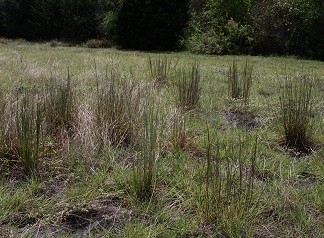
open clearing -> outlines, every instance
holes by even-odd
[[[29,179],[24,174],[22,164],[14,149],[9,153],[0,153],[0,237],[324,237],[324,62],[304,60],[288,57],[199,56],[186,53],[159,54],[123,51],[112,49],[92,49],[72,47],[51,47],[47,44],[0,44],[0,90],[5,107],[1,120],[9,135],[16,122],[17,103],[18,93],[26,89],[42,96],[52,81],[60,83],[70,82],[69,86],[73,93],[73,118],[50,134],[41,133],[42,140],[36,175]],[[314,80],[311,120],[313,145],[306,153],[283,146],[284,132],[280,107],[280,93],[287,75],[295,76],[309,74]],[[95,119],[99,109],[100,93],[110,86],[114,77],[126,94],[131,91],[130,100],[116,106],[115,110],[125,106],[131,116],[134,133],[128,138],[125,131],[117,131],[130,122],[128,116],[122,124],[120,117],[105,127]],[[192,111],[179,110],[177,81],[183,71],[194,63],[198,61],[201,78],[199,102]],[[228,97],[228,70],[234,58],[241,67],[248,61],[253,67],[252,85],[249,103],[243,106],[242,100],[233,100]],[[209,200],[212,195],[208,195],[208,161],[219,156],[223,158],[223,185],[225,189],[217,200]],[[136,184],[144,175],[138,172],[139,160],[147,157],[148,162],[153,160],[152,196],[146,197]],[[150,71],[149,56],[152,62],[160,57],[169,61],[166,79],[160,80],[159,76]],[[146,116],[151,119],[159,134],[152,143],[153,134],[146,137],[144,128],[151,132],[153,128],[136,120]],[[159,119],[155,121],[144,111],[151,106]],[[230,160],[241,155],[245,162],[236,164]],[[135,104],[137,97],[149,98],[148,102]],[[248,205],[242,205],[246,194],[250,194]],[[255,155],[254,152],[256,137],[258,142]],[[255,161],[248,163],[253,156]]]

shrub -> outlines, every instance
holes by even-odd
[[[249,102],[250,95],[252,83],[252,76],[253,68],[247,61],[241,73],[240,71],[239,71],[236,60],[233,60],[233,64],[229,67],[228,76],[228,94],[230,98],[235,99],[243,99],[244,104],[247,105]]]
[[[108,40],[93,39],[86,41],[86,46],[89,48],[110,48],[112,46],[112,42]]]
[[[200,81],[201,81],[200,69],[198,63],[194,63],[191,68],[192,69],[184,69],[176,76],[180,77],[177,80],[176,85],[178,93],[177,92],[178,99],[178,103],[181,108],[185,110],[191,110],[196,108],[200,105],[199,104],[201,93]]]
[[[312,148],[312,134],[313,130],[311,118],[313,98],[313,81],[309,76],[297,77],[286,76],[285,80],[282,87],[280,99],[281,105],[281,109],[282,121],[284,129],[285,136],[285,140],[284,144],[288,147],[293,148],[300,152],[310,152]]]
[[[324,32],[320,24],[324,22],[324,4],[317,0],[284,0],[274,0],[270,1],[258,1],[255,7],[251,13],[251,15],[255,29],[255,45],[253,51],[258,54],[289,54],[318,57],[317,58],[323,57],[323,38]],[[316,53],[314,50],[316,47]]]
[[[59,44],[57,40],[53,40],[50,42],[50,46],[54,48],[58,46],[58,44]]]
[[[212,20],[205,26],[205,30],[201,30],[200,23],[191,22],[191,25],[188,31],[186,42],[184,43],[189,50],[195,53],[212,54],[241,54],[250,52],[253,43],[253,39],[252,28],[248,25],[243,25],[234,21],[231,19],[224,23]]]

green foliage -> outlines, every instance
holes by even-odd
[[[286,76],[281,93],[280,99],[281,105],[282,122],[283,124],[285,135],[285,145],[291,148],[295,149],[299,152],[311,152],[313,143],[312,137],[313,131],[311,116],[313,103],[313,87],[314,87],[312,79],[310,77],[306,76],[295,78],[289,77],[291,76]]]
[[[188,29],[187,38],[184,43],[188,49],[195,53],[212,54],[236,54],[247,53],[251,50],[253,43],[253,31],[250,25],[243,25],[231,19],[224,22],[217,19],[210,19],[210,16],[207,16],[205,20],[198,19],[194,16],[191,21]],[[206,21],[209,23],[202,23]]]
[[[323,22],[324,16],[324,4],[317,0],[310,0],[306,1],[302,0],[273,0],[271,1],[261,1],[257,3],[251,14],[252,22],[255,29],[255,41],[254,52],[264,54],[274,53],[283,54],[306,55],[318,58],[323,58],[322,44],[324,45],[322,28],[318,28],[316,32],[316,37],[314,37],[314,27],[317,28],[318,23]],[[314,48],[318,50],[315,54]]]
[[[106,38],[113,40],[115,40],[116,36],[117,26],[117,11],[110,11],[108,12],[107,12],[103,20],[102,25],[102,26],[104,30],[104,34]]]
[[[198,53],[217,54],[289,54],[313,57],[319,59],[323,59],[324,31],[322,26],[324,22],[324,2],[317,0],[288,0],[252,1],[235,0],[229,1],[215,0],[211,0],[198,4],[192,4],[191,15],[186,38],[183,42],[190,51]]]

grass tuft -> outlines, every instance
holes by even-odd
[[[123,82],[119,75],[115,72],[111,72],[110,78],[107,75],[104,84],[100,84],[97,79],[97,90],[95,112],[96,127],[98,132],[98,136],[100,145],[109,144],[126,147],[134,143],[137,138],[137,133],[140,114],[139,108],[140,106],[140,94],[137,87],[131,82]]]
[[[229,68],[228,75],[228,94],[230,98],[237,100],[237,99],[241,99],[245,105],[248,105],[250,97],[251,90],[252,84],[252,78],[253,68],[246,60],[246,62],[242,71],[241,73],[238,68],[237,61],[235,60],[234,59],[232,64]]]
[[[184,110],[191,110],[196,109],[199,105],[201,94],[201,89],[200,84],[201,80],[201,76],[199,64],[196,61],[189,70],[185,69],[184,69],[178,74],[179,78],[177,80],[178,102],[179,106]]]
[[[206,220],[208,223],[218,224],[218,228],[227,230],[236,229],[233,227],[238,221],[242,221],[247,215],[252,204],[254,191],[254,177],[257,154],[257,138],[252,148],[248,145],[247,138],[242,139],[241,137],[235,141],[236,140],[225,142],[223,145],[218,139],[214,145],[210,142],[209,133],[208,134],[208,143],[206,156],[207,158],[206,167],[206,171],[203,177],[204,182],[202,192],[201,202]]]
[[[21,99],[17,101],[16,122],[16,130],[17,136],[16,140],[17,148],[17,153],[23,167],[26,176],[33,176],[37,175],[40,154],[41,136],[42,119],[41,104],[37,95],[36,96],[25,90]]]
[[[148,59],[149,70],[151,77],[154,81],[154,85],[157,87],[164,86],[162,85],[167,85],[168,83],[169,72],[171,67],[171,60],[165,56],[160,56],[156,58],[151,58],[153,57],[149,56]]]
[[[313,103],[313,91],[314,83],[312,79],[308,76],[296,77],[286,76],[285,80],[283,84],[280,97],[282,121],[285,135],[285,139],[284,143],[286,147],[292,148],[300,152],[304,153],[308,153],[312,150],[313,140],[312,136],[313,130],[312,121],[311,119]]]
[[[138,199],[142,201],[148,200],[152,197],[154,190],[156,175],[156,161],[159,156],[159,152],[158,148],[159,144],[159,125],[160,127],[159,118],[159,110],[154,104],[154,99],[152,98],[147,101],[145,107],[142,117],[142,129],[140,135],[140,151],[137,160],[134,165],[133,178],[133,186],[135,194]]]
[[[63,128],[67,130],[71,130],[73,123],[75,119],[75,102],[74,95],[72,90],[70,72],[68,69],[68,73],[66,82],[62,81],[63,82],[58,82],[52,77],[46,86],[46,92],[44,103],[45,119],[48,129],[52,135],[56,133],[58,129]]]

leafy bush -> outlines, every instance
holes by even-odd
[[[256,53],[267,54],[273,53],[282,54],[306,55],[318,58],[323,58],[323,48],[324,42],[323,38],[324,32],[323,27],[319,27],[319,24],[324,22],[324,3],[317,0],[273,0],[271,1],[261,1],[257,3],[251,14],[252,21],[255,29],[255,46],[253,51]],[[316,47],[317,52],[313,51]],[[318,32],[314,30],[318,28]]]
[[[86,46],[89,48],[110,48],[112,46],[112,42],[108,40],[93,39],[86,41]]]
[[[324,23],[324,2],[319,0],[279,0],[261,1],[239,0],[228,1],[218,0],[210,0],[200,1],[192,0],[191,9],[191,18],[187,30],[186,38],[183,40],[183,44],[191,51],[196,53],[217,54],[289,54],[312,57],[318,59],[324,59],[324,30],[322,26]]]
[[[253,32],[252,28],[248,25],[243,25],[234,21],[235,20],[231,19],[224,23],[222,22],[212,20],[201,29],[200,22],[195,22],[195,18],[189,23],[191,24],[188,30],[187,37],[185,44],[187,48],[191,51],[196,53],[211,54],[235,54],[248,53],[253,45]]]

